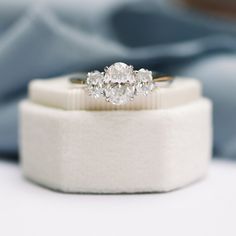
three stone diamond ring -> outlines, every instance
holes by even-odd
[[[121,62],[117,62],[108,67],[104,68],[104,72],[94,71],[87,73],[79,73],[71,76],[70,79],[71,83],[78,84],[87,87],[88,94],[95,98],[105,98],[106,101],[111,103],[117,105],[125,104],[133,100],[135,96],[143,95],[147,95],[155,89],[159,87],[168,86],[173,79],[173,77],[161,74],[157,72],[151,71],[146,69],[134,70],[133,66]]]

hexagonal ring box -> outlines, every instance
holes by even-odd
[[[203,178],[207,173],[208,166],[211,155],[212,138],[211,103],[207,98],[202,98],[200,82],[194,79],[176,78],[170,87],[156,89],[151,95],[138,97],[133,101],[125,105],[117,106],[102,100],[93,99],[82,89],[73,87],[66,76],[47,80],[33,80],[29,86],[29,98],[20,103],[20,150],[23,173],[26,178],[38,184],[54,190],[75,193],[125,193],[148,192],[164,192],[177,189]]]

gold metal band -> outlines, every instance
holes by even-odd
[[[156,82],[172,82],[174,78],[170,76],[160,76],[162,77],[157,77],[153,78],[153,81]]]
[[[87,74],[88,73],[79,72],[81,73],[76,73],[69,76],[71,84],[72,83],[79,84],[83,85],[86,84]]]

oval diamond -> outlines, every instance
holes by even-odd
[[[133,67],[128,65],[124,63],[119,62],[112,65],[106,69],[104,79],[104,91],[107,102],[108,101],[116,105],[119,105],[124,104],[132,100],[133,100],[135,93],[135,77],[133,69]]]

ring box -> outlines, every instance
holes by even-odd
[[[89,97],[84,90],[72,88],[67,79],[63,77],[49,80],[34,80],[29,87],[29,98],[20,103],[20,144],[21,162],[24,176],[34,182],[54,190],[75,193],[125,193],[148,192],[165,192],[180,188],[202,178],[206,175],[211,154],[212,142],[212,106],[210,100],[201,96],[201,84],[195,79],[176,79],[169,88],[160,88],[147,97],[138,97],[131,103],[120,107],[109,104],[102,100],[95,100]]]

